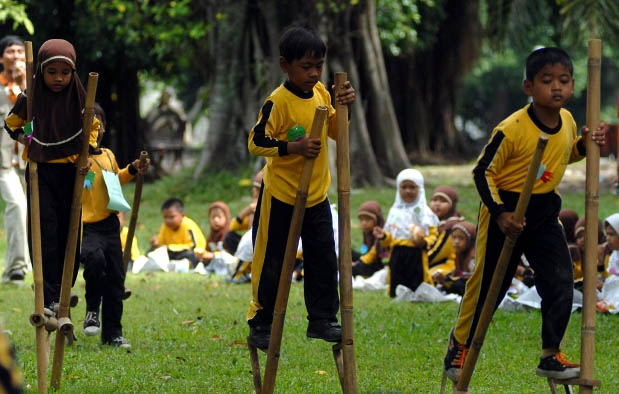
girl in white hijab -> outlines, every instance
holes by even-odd
[[[605,224],[606,233],[608,257],[605,258],[606,275],[619,275],[619,213],[616,213],[606,218],[604,225]]]
[[[376,227],[374,233],[377,238],[381,239],[381,245],[390,247],[391,253],[389,268],[390,278],[389,295],[394,298],[397,285],[401,284],[414,290],[424,281],[432,285],[432,280],[429,272],[426,245],[431,244],[436,237],[439,220],[426,203],[423,175],[419,171],[412,169],[405,169],[398,174],[395,201],[389,212],[384,228]]]

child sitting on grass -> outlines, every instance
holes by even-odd
[[[420,172],[414,169],[405,169],[399,173],[396,180],[397,186],[395,201],[389,212],[384,229],[378,226],[374,227],[374,235],[380,240],[382,246],[389,247],[390,251],[389,270],[389,284],[388,293],[390,297],[395,297],[396,286],[401,284],[414,291],[423,282],[433,285],[428,266],[427,245],[435,242],[439,220],[426,203],[423,176]]]
[[[606,234],[606,243],[604,248],[603,257],[605,278],[606,278],[612,275],[619,276],[619,213],[615,213],[605,219],[604,223]]]
[[[458,213],[456,209],[458,201],[458,195],[456,190],[449,186],[443,185],[434,189],[429,205],[439,220],[438,234],[435,241],[427,246],[430,272],[436,283],[436,275],[440,274],[444,275],[453,270],[455,266],[455,253],[451,236],[452,227],[457,223],[466,219]]]
[[[200,228],[193,220],[186,216],[183,201],[177,198],[171,198],[163,202],[161,209],[163,221],[158,235],[153,237],[150,242],[153,249],[158,248],[163,246],[167,247],[168,256],[170,260],[180,260],[184,258],[188,259],[193,269],[204,255],[206,244],[206,240]]]
[[[206,243],[206,249],[200,258],[207,264],[215,257],[215,252],[223,250],[223,243],[229,231],[230,219],[230,210],[226,203],[219,201],[215,201],[209,206],[208,213],[210,231]]]
[[[370,277],[376,272],[384,268],[383,259],[388,256],[388,249],[382,246],[377,238],[373,234],[374,227],[384,227],[384,220],[380,204],[376,201],[371,200],[361,204],[358,210],[358,215],[363,235],[363,243],[360,251],[360,255],[356,261],[353,261],[352,274],[354,276],[360,275],[364,277]]]
[[[245,231],[251,229],[257,201],[261,186],[263,173],[261,169],[254,177],[252,181],[251,196],[251,202],[246,206],[230,221],[229,230],[224,239],[224,248],[231,254],[235,255],[241,239],[242,237],[241,231]]]
[[[475,225],[467,221],[461,221],[454,224],[452,228],[450,237],[452,241],[455,254],[455,267],[451,272],[444,274],[440,271],[435,274],[434,280],[441,285],[442,289],[447,293],[463,295],[465,290],[466,282],[470,276],[475,264],[475,247],[476,229]]]

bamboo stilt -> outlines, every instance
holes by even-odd
[[[77,236],[81,226],[81,215],[83,188],[85,175],[80,174],[79,169],[87,165],[91,125],[94,114],[93,108],[95,99],[98,77],[98,73],[89,73],[83,119],[83,145],[78,159],[76,173],[69,225],[69,230],[65,252],[58,319],[69,318],[70,297],[75,259]],[[72,324],[70,328],[65,322],[63,335],[56,335],[51,381],[50,385],[56,389],[60,388],[65,342],[65,334],[72,342],[73,330]]]
[[[301,173],[287,241],[274,310],[273,320],[265,370],[262,389],[262,394],[273,394],[277,369],[285,316],[298,244],[302,226],[309,187],[315,159],[311,158],[305,158]],[[319,106],[316,111],[309,138],[320,138],[328,111],[327,107]]]
[[[599,169],[600,151],[599,147],[592,139],[591,133],[600,125],[600,105],[601,39],[590,39],[588,45],[588,72],[586,122],[590,132],[586,139],[586,189],[585,212],[585,259],[586,263],[583,268],[584,279],[581,336],[580,381],[593,380],[594,374],[595,337],[596,314],[595,305],[596,300],[597,254],[598,237],[599,177]],[[580,383],[580,393],[592,393],[593,387],[589,385]]]
[[[458,392],[466,392],[481,348],[497,302],[500,290],[517,238],[507,234],[492,278],[492,279],[478,322],[471,345],[462,370],[456,385]],[[539,167],[549,137],[546,133],[541,133],[533,157],[529,166],[527,175],[514,212],[513,217],[516,222],[522,223],[530,198]]]
[[[349,147],[348,106],[344,104],[339,104],[336,99],[337,149],[337,174],[338,196],[339,266],[340,295],[341,303],[342,344],[344,376],[343,393],[348,394],[357,393],[357,382],[354,343],[354,331],[353,308],[351,237],[350,206],[350,166]],[[344,84],[347,80],[347,74],[339,71],[335,76],[335,95],[344,90]]]
[[[49,353],[45,327],[47,323],[47,318],[44,314],[44,297],[43,288],[42,255],[40,221],[39,191],[38,182],[38,167],[37,162],[31,160],[28,164],[28,170],[30,198],[30,232],[32,252],[33,273],[35,296],[35,309],[33,314],[30,318],[31,323],[35,326],[36,334],[37,360],[37,387],[39,393],[47,393],[47,371],[49,360]],[[27,122],[32,121],[33,91],[34,62],[33,53],[33,46],[31,41],[25,41],[27,85]]]
[[[126,274],[128,267],[129,259],[130,261],[132,244],[136,226],[141,199],[143,180],[143,175],[138,172],[135,187],[133,204],[131,212],[130,224],[128,230],[127,238],[125,244],[125,248],[123,252],[123,262],[125,274]],[[142,151],[139,158],[141,167],[145,164],[149,154],[145,151]]]

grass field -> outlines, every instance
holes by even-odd
[[[71,393],[245,393],[253,390],[248,353],[244,342],[248,332],[245,317],[251,293],[250,285],[230,285],[220,277],[189,274],[128,275],[127,286],[133,290],[133,296],[125,302],[124,335],[133,343],[130,351],[100,346],[98,338],[86,337],[80,332],[86,307],[83,301],[72,311],[77,329],[78,341],[66,351],[61,392]],[[383,293],[355,292],[355,334],[357,369],[360,393],[437,393],[440,387],[441,367],[449,330],[455,319],[458,305],[454,303],[430,304],[393,302]],[[471,385],[474,393],[549,393],[546,381],[535,376],[540,344],[540,311],[497,311],[489,331]],[[289,304],[275,391],[282,393],[336,393],[340,391],[329,344],[305,338],[306,313],[302,295],[302,284],[293,284]],[[188,171],[145,186],[137,233],[142,251],[146,250],[150,236],[156,233],[161,222],[158,205],[168,196],[177,196],[185,199],[187,212],[203,229],[207,229],[207,209],[210,202],[220,200],[229,201],[233,214],[249,202],[249,189],[239,185],[239,180],[251,176],[248,171],[235,175],[224,173],[209,176],[206,181],[192,182]],[[28,389],[36,391],[36,364],[34,331],[27,321],[33,307],[32,278],[28,275],[26,286],[0,285],[0,318],[16,348]],[[595,377],[603,381],[600,392],[615,393],[619,384],[614,365],[619,356],[619,316],[597,315]],[[478,202],[470,177],[470,166],[452,167],[420,167],[426,178],[426,194],[442,183],[456,186],[460,195],[459,209],[470,221],[475,221]],[[353,211],[353,246],[358,248],[361,238],[355,211],[362,201],[375,198],[382,204],[385,216],[394,199],[394,188],[352,190],[351,203]],[[568,355],[577,362],[579,356],[581,313],[573,313],[565,344]],[[581,186],[570,187],[563,191],[564,207],[584,214],[584,194]],[[617,197],[600,188],[600,218],[619,210]],[[81,273],[74,290],[81,298],[85,292]],[[4,235],[0,240],[0,253],[4,254]],[[128,186],[125,195],[132,196],[133,188]]]

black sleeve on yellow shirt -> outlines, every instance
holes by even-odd
[[[261,110],[262,113],[260,121],[254,128],[254,133],[253,142],[256,146],[264,148],[272,148],[277,147],[280,156],[284,156],[288,154],[287,147],[287,142],[268,137],[265,132],[267,123],[274,105],[272,101],[267,101],[263,106]]]
[[[484,205],[488,208],[492,217],[496,218],[502,213],[506,211],[504,205],[498,203],[494,200],[490,186],[486,177],[486,172],[492,163],[494,158],[498,151],[505,136],[502,131],[498,130],[494,135],[490,141],[485,147],[483,156],[479,158],[477,164],[473,170],[473,177],[476,188]]]

